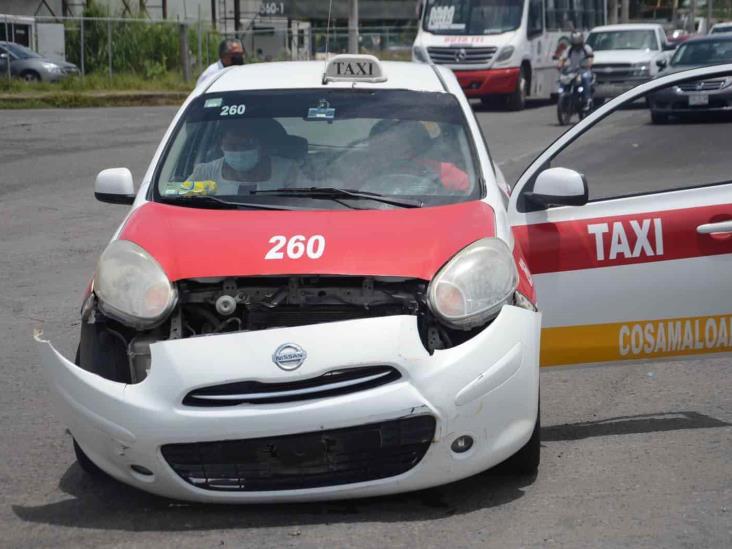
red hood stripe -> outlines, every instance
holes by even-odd
[[[478,239],[495,235],[495,216],[491,207],[479,200],[455,205],[414,209],[319,211],[207,210],[152,203],[148,203],[133,211],[118,238],[131,241],[141,246],[159,262],[171,281],[194,278],[229,276],[261,276],[309,274],[335,275],[394,276],[430,280],[455,253]],[[314,259],[305,254],[299,259],[288,258],[286,245],[281,250],[283,259],[264,259],[274,246],[270,241],[276,234],[285,237],[322,235],[326,246],[321,257]]]

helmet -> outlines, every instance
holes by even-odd
[[[578,31],[573,31],[570,35],[570,42],[572,46],[580,46],[584,44],[584,37],[582,33]]]

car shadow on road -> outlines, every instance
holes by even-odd
[[[60,490],[73,497],[62,501],[38,506],[13,505],[13,511],[22,520],[28,522],[83,528],[131,531],[191,531],[235,528],[288,527],[346,522],[400,522],[433,520],[503,505],[521,498],[537,477],[514,477],[502,475],[500,467],[473,477],[441,487],[402,495],[355,500],[292,504],[224,505],[184,503],[150,495],[111,479],[93,479],[83,473],[77,464],[72,464],[60,480]],[[575,441],[589,438],[690,429],[729,427],[731,424],[694,411],[616,417],[594,421],[542,427],[542,442]]]
[[[697,412],[688,411],[681,412],[637,415],[633,416],[623,416],[594,421],[551,426],[542,428],[542,442],[567,441],[580,440],[593,437],[611,436],[693,429],[715,428],[732,426],[731,424]]]
[[[61,491],[73,497],[58,502],[37,506],[13,505],[13,511],[22,521],[80,528],[131,531],[185,531],[271,527],[296,527],[317,524],[368,522],[400,522],[434,520],[506,504],[523,496],[525,488],[535,482],[536,476],[522,477],[503,476],[498,472],[489,471],[468,479],[437,488],[399,495],[355,500],[288,504],[229,505],[180,502],[148,494],[108,478],[92,479],[75,462],[65,473],[59,484]]]

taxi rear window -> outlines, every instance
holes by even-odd
[[[190,105],[169,144],[157,175],[155,195],[168,197],[188,193],[211,194],[232,199],[250,198],[259,192],[280,189],[323,187],[375,193],[386,196],[415,198],[425,205],[447,204],[479,198],[481,191],[477,174],[474,146],[461,108],[456,98],[448,94],[399,90],[318,90],[234,92],[201,96]]]

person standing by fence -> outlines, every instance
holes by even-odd
[[[245,51],[240,40],[231,38],[222,40],[219,46],[219,61],[212,64],[202,72],[197,81],[197,85],[201,84],[202,82],[226,67],[234,65],[243,65],[244,61]]]

